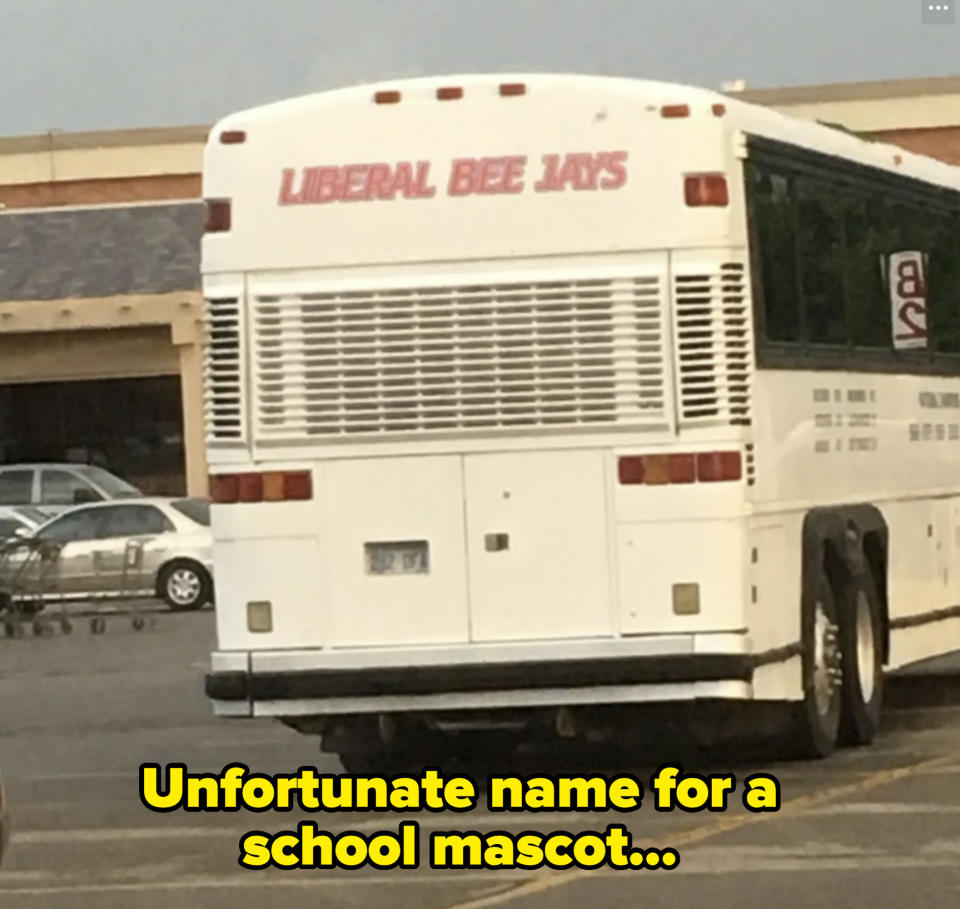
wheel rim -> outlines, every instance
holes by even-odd
[[[822,602],[818,602],[816,607],[814,637],[814,687],[816,706],[820,716],[826,716],[832,708],[836,690],[840,680],[839,664],[840,656],[837,628],[829,619]]]
[[[861,689],[862,698],[865,703],[871,702],[875,688],[875,645],[873,629],[873,615],[868,598],[863,591],[858,591],[857,596],[856,622],[857,626],[857,656],[859,684]]]
[[[200,596],[201,582],[199,576],[193,571],[189,569],[178,569],[171,574],[167,584],[167,591],[170,598],[175,604],[184,606],[192,604]]]

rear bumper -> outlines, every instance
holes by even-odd
[[[418,665],[334,666],[251,670],[249,658],[246,668],[225,668],[206,674],[205,691],[220,713],[236,715],[284,715],[403,710],[538,705],[549,703],[646,701],[711,697],[749,698],[754,673],[758,668],[794,658],[799,649],[791,646],[764,653],[685,653]]]

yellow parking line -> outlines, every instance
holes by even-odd
[[[874,773],[854,782],[836,786],[790,800],[784,803],[778,812],[753,813],[748,811],[696,827],[685,833],[670,835],[668,845],[673,848],[694,844],[755,823],[767,822],[786,815],[800,813],[809,808],[893,783],[921,772],[948,765],[956,760],[956,755],[948,755]],[[597,876],[623,876],[623,871],[578,871],[538,873],[530,880],[504,892],[455,904],[446,909],[486,909],[498,906]]]

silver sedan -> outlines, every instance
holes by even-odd
[[[31,533],[20,533],[20,551],[7,559],[5,583],[15,600],[52,601],[151,597],[162,598],[173,611],[195,610],[213,601],[213,563],[209,505],[205,500],[144,498],[77,507],[47,522]]]

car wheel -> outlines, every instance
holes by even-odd
[[[160,596],[172,611],[190,611],[200,609],[212,599],[212,581],[208,572],[200,565],[191,561],[177,561],[164,566],[158,577],[158,591]]]

